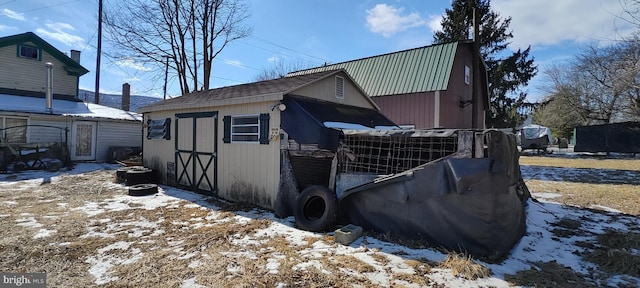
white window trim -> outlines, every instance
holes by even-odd
[[[42,54],[42,50],[38,47],[32,45],[24,44],[18,44],[18,57],[21,58],[33,60],[41,60]],[[37,51],[37,56],[36,58],[28,57],[21,55],[21,48],[24,47],[34,49]]]
[[[230,130],[231,128],[230,143],[243,143],[256,144],[260,144],[260,114],[246,114],[244,115],[232,115],[231,117]],[[234,119],[239,118],[248,118],[251,117],[255,117],[257,120],[257,124],[248,124],[234,125]],[[234,127],[252,127],[257,126],[257,133],[234,133]],[[234,135],[255,135],[257,136],[255,141],[240,141],[234,140]]]

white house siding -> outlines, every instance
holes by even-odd
[[[58,116],[56,117],[35,115],[30,117],[29,125],[42,125],[58,127],[59,129],[47,127],[29,126],[29,137],[28,141],[31,143],[65,142],[65,132],[64,127],[69,129],[68,133],[69,141],[71,136],[71,120]]]
[[[142,143],[142,123],[133,121],[122,122],[110,121],[100,121],[97,128],[96,159],[97,162],[105,162],[108,158],[108,152],[110,147],[141,147]]]
[[[280,174],[279,145],[279,139],[272,139],[269,144],[247,143],[223,143],[224,123],[223,116],[250,115],[265,113],[270,113],[269,127],[279,129],[280,125],[280,112],[276,109],[272,112],[269,107],[278,102],[272,101],[195,109],[152,112],[144,114],[144,121],[171,118],[171,140],[148,140],[145,135],[143,142],[144,165],[161,172],[161,176],[164,183],[170,183],[172,179],[167,179],[167,162],[175,163],[175,115],[181,113],[207,112],[218,111],[217,124],[218,128],[217,175],[218,196],[232,201],[249,202],[267,208],[272,208],[278,191]],[[192,137],[192,130],[180,128],[179,137]],[[204,129],[198,129],[197,133],[215,133]],[[146,135],[146,128],[142,134]]]
[[[46,90],[46,68],[45,63],[50,62],[54,64],[54,75],[53,88],[54,94],[76,95],[78,80],[77,76],[68,75],[62,63],[42,49],[40,50],[42,54],[41,60],[36,60],[17,57],[17,44],[0,48],[0,62],[4,66],[0,70],[0,87],[4,88],[40,92],[44,93]],[[33,43],[27,42],[26,44],[34,46]]]
[[[340,73],[337,75],[344,78],[344,98],[342,99],[336,98],[336,89],[335,76],[328,77],[316,83],[306,86],[291,93],[294,95],[305,96],[331,102],[333,102],[353,106],[375,109],[371,102],[367,101],[368,97],[360,92],[354,84],[349,81],[344,73]]]

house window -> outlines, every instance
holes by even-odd
[[[25,45],[18,45],[18,57],[32,59],[36,60],[40,60],[41,58],[40,51],[41,50],[36,47]]]
[[[465,66],[465,71],[464,78],[465,84],[469,85],[470,83],[470,68],[469,66]]]
[[[27,143],[27,129],[28,119],[26,118],[0,117],[0,137],[2,138],[0,142],[12,144],[23,144]]]
[[[169,118],[154,120],[149,119],[147,123],[147,139],[160,139],[169,140],[171,139],[170,134],[170,127],[171,119]]]
[[[225,143],[238,142],[269,144],[269,114],[252,115],[228,116],[223,117],[224,127],[224,133],[223,142]]]
[[[340,99],[344,99],[344,78],[339,76],[336,76],[335,80],[336,88],[336,98]]]

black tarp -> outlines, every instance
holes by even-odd
[[[358,107],[320,101],[298,97],[287,96],[283,101],[286,106],[286,110],[281,113],[281,127],[285,131],[299,144],[317,144],[320,149],[325,149],[335,151],[338,146],[340,134],[338,130],[324,127],[324,122],[339,122],[357,124],[373,128],[376,126],[395,126],[395,124],[377,111],[373,109],[369,109]]]
[[[620,123],[597,125],[576,127],[576,141],[574,149],[575,152],[608,152],[631,153],[640,153],[640,122],[627,122]]]
[[[345,223],[352,223],[380,233],[390,233],[406,238],[425,240],[448,249],[467,252],[472,255],[489,259],[499,259],[506,255],[514,245],[525,233],[525,218],[524,204],[529,194],[520,174],[515,137],[496,131],[490,131],[485,134],[488,140],[488,158],[443,158],[393,176],[377,179],[369,183],[345,191],[339,202],[340,220]]]

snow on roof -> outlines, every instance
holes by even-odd
[[[91,103],[83,102],[78,102],[55,99],[53,100],[51,114],[46,109],[46,102],[45,98],[19,96],[4,94],[0,94],[0,111],[22,112],[27,113],[50,114],[74,117],[91,118],[97,118],[121,120],[142,121],[142,115],[138,113],[128,111]]]

